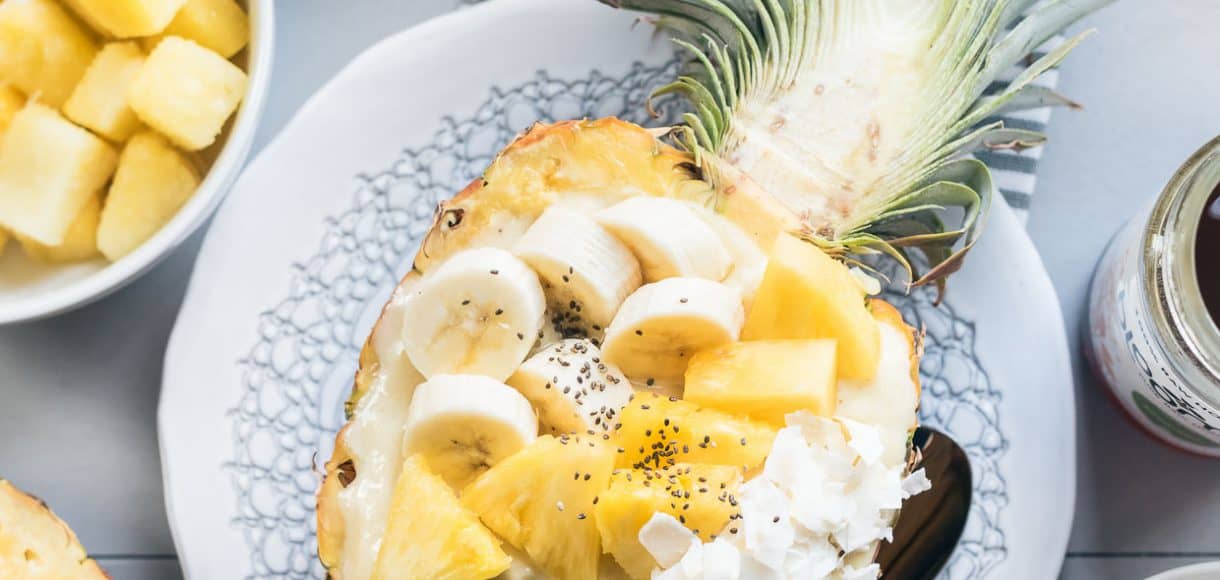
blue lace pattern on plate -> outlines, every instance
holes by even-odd
[[[334,434],[343,423],[342,404],[350,390],[359,348],[399,277],[408,270],[417,245],[431,224],[435,206],[477,176],[512,137],[533,122],[615,115],[638,123],[655,122],[646,116],[644,103],[650,90],[675,75],[677,64],[655,67],[635,64],[625,76],[610,77],[595,71],[581,79],[557,79],[542,70],[530,81],[508,89],[496,88],[473,114],[445,118],[430,145],[404,150],[390,168],[356,177],[349,207],[325,220],[322,239],[285,273],[284,298],[260,314],[248,354],[239,361],[243,377],[241,395],[229,412],[234,443],[231,460],[224,465],[238,498],[232,526],[244,536],[247,552],[252,578],[325,578],[325,571],[317,560],[315,494],[322,478],[318,470],[332,451]],[[957,580],[981,578],[1007,555],[1000,515],[1008,500],[998,462],[1006,446],[997,413],[1000,399],[974,353],[974,324],[955,315],[952,306],[933,307],[931,295],[923,291],[889,296],[914,326],[927,328],[926,349],[921,369],[924,387],[921,420],[950,434],[969,452],[975,469],[974,505],[964,537],[942,577]],[[674,107],[661,104],[662,121],[674,119]]]

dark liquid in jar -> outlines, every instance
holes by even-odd
[[[1195,243],[1195,254],[1196,272],[1204,302],[1211,318],[1216,324],[1220,326],[1220,183],[1211,194],[1201,218]]]

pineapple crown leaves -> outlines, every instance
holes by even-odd
[[[1080,107],[1074,101],[1032,82],[1060,63],[1091,31],[1075,35],[1024,66],[1010,81],[1002,77],[1065,27],[1114,0],[934,0],[917,13],[936,26],[929,53],[934,63],[928,81],[912,96],[924,104],[916,110],[918,130],[868,188],[870,193],[846,219],[830,228],[812,225],[801,235],[831,253],[855,263],[853,256],[883,254],[900,262],[915,285],[934,283],[943,290],[945,277],[957,270],[982,231],[994,191],[986,166],[966,157],[977,149],[1020,149],[1040,145],[1045,139],[1040,133],[1009,128],[993,118],[1001,114],[1047,106]],[[673,136],[705,170],[724,160],[736,145],[733,133],[735,113],[744,102],[766,102],[792,87],[801,73],[834,58],[836,48],[848,42],[854,26],[893,9],[885,0],[601,0],[609,5],[649,13],[689,58],[679,78],[655,91],[654,96],[677,94],[688,100],[689,109]],[[926,271],[915,273],[910,251],[923,253],[929,265]],[[957,216],[952,227],[944,222],[948,215]]]

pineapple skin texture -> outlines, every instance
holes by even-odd
[[[110,578],[96,562],[88,557],[73,531],[40,500],[21,491],[6,480],[0,479],[0,578],[30,580],[99,580]],[[27,561],[26,552],[32,553],[35,557]]]
[[[683,398],[696,404],[730,413],[739,413],[783,427],[785,414],[804,409],[820,416],[828,417],[834,414],[837,402],[836,342],[829,339],[806,340],[772,340],[740,342],[701,351],[693,356],[686,371]]]
[[[0,78],[6,79],[27,95],[37,95],[40,101],[58,109],[65,102],[93,59],[98,49],[93,36],[64,9],[53,0],[5,0],[0,6]]]
[[[132,137],[122,151],[97,231],[97,244],[101,252],[110,260],[117,260],[133,251],[159,231],[192,196],[200,181],[199,174],[189,160],[163,137],[153,132],[145,132]]]
[[[627,185],[659,184],[655,190],[641,188],[638,194],[667,195],[681,199],[711,203],[716,193],[709,184],[692,176],[692,157],[660,141],[657,134],[632,123],[612,117],[593,120],[572,120],[532,126],[498,154],[484,176],[509,178],[494,181],[477,178],[455,196],[439,204],[433,223],[414,260],[413,267],[399,284],[396,294],[419,283],[423,273],[452,253],[482,242],[497,246],[497,227],[515,225],[523,230],[550,202],[574,191],[593,191],[618,201],[620,196],[604,190],[605,182],[593,181],[608,175],[618,176]],[[337,432],[333,456],[326,464],[326,473],[317,497],[319,558],[334,580],[349,580],[338,575],[346,532],[338,495],[351,471],[359,473],[359,465],[352,456],[344,438],[354,409],[380,372],[381,364],[372,342],[390,301],[363,345],[351,395],[344,405],[349,423]],[[717,211],[737,224],[766,251],[781,232],[798,229],[798,217],[733,166],[720,167],[716,179],[725,183],[715,204]],[[593,158],[574,158],[574,167],[560,173],[562,178],[549,180],[525,166],[552,158],[566,159],[574,151],[586,152]],[[874,299],[872,309],[877,317],[892,316],[892,323],[912,337],[912,350],[915,354],[915,331],[904,323],[898,311],[882,301]],[[544,190],[549,183],[566,183],[575,189]],[[523,217],[507,216],[509,207],[520,207]],[[912,369],[917,383],[918,357],[912,356]],[[642,172],[655,172],[654,176],[637,176]],[[516,176],[512,167],[525,168]],[[595,167],[607,163],[618,167]]]
[[[462,502],[476,513],[489,528],[512,545],[526,552],[537,566],[552,577],[567,580],[597,580],[601,550],[600,538],[595,521],[594,498],[607,488],[614,464],[615,450],[600,439],[544,435],[523,450],[502,460],[462,490]]]
[[[244,71],[218,54],[186,39],[170,36],[157,44],[127,91],[129,104],[140,120],[165,135],[177,145],[188,151],[197,151],[206,148],[216,140],[228,118],[236,111],[246,91],[248,77]]]
[[[373,574],[372,580],[481,580],[494,577],[508,569],[512,559],[501,549],[499,540],[479,522],[476,515],[461,505],[457,497],[444,480],[430,470],[422,456],[414,455],[405,460],[395,488],[386,530]]]

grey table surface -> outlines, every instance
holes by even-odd
[[[139,281],[99,303],[51,320],[0,328],[0,473],[47,500],[76,530],[86,546],[118,580],[180,578],[163,502],[155,420],[164,346],[180,304],[201,236],[197,236]],[[1073,353],[1077,354],[1086,291],[1093,265],[1111,234],[1145,201],[1156,194],[1182,159],[1220,131],[1219,1],[1213,0],[1122,0],[1085,23],[1102,31],[1078,50],[1064,67],[1060,89],[1087,105],[1086,111],[1055,113],[1028,229],[1042,255],[1060,298]],[[1062,578],[1139,578],[1176,566],[1220,558],[1220,463],[1173,453],[1135,431],[1101,393],[1078,355],[1075,364],[1078,416],[1078,479],[1075,521]],[[312,92],[358,52],[382,37],[451,7],[451,1],[405,2],[398,0],[294,0],[278,3],[276,63],[267,112],[254,146],[261,150]]]

